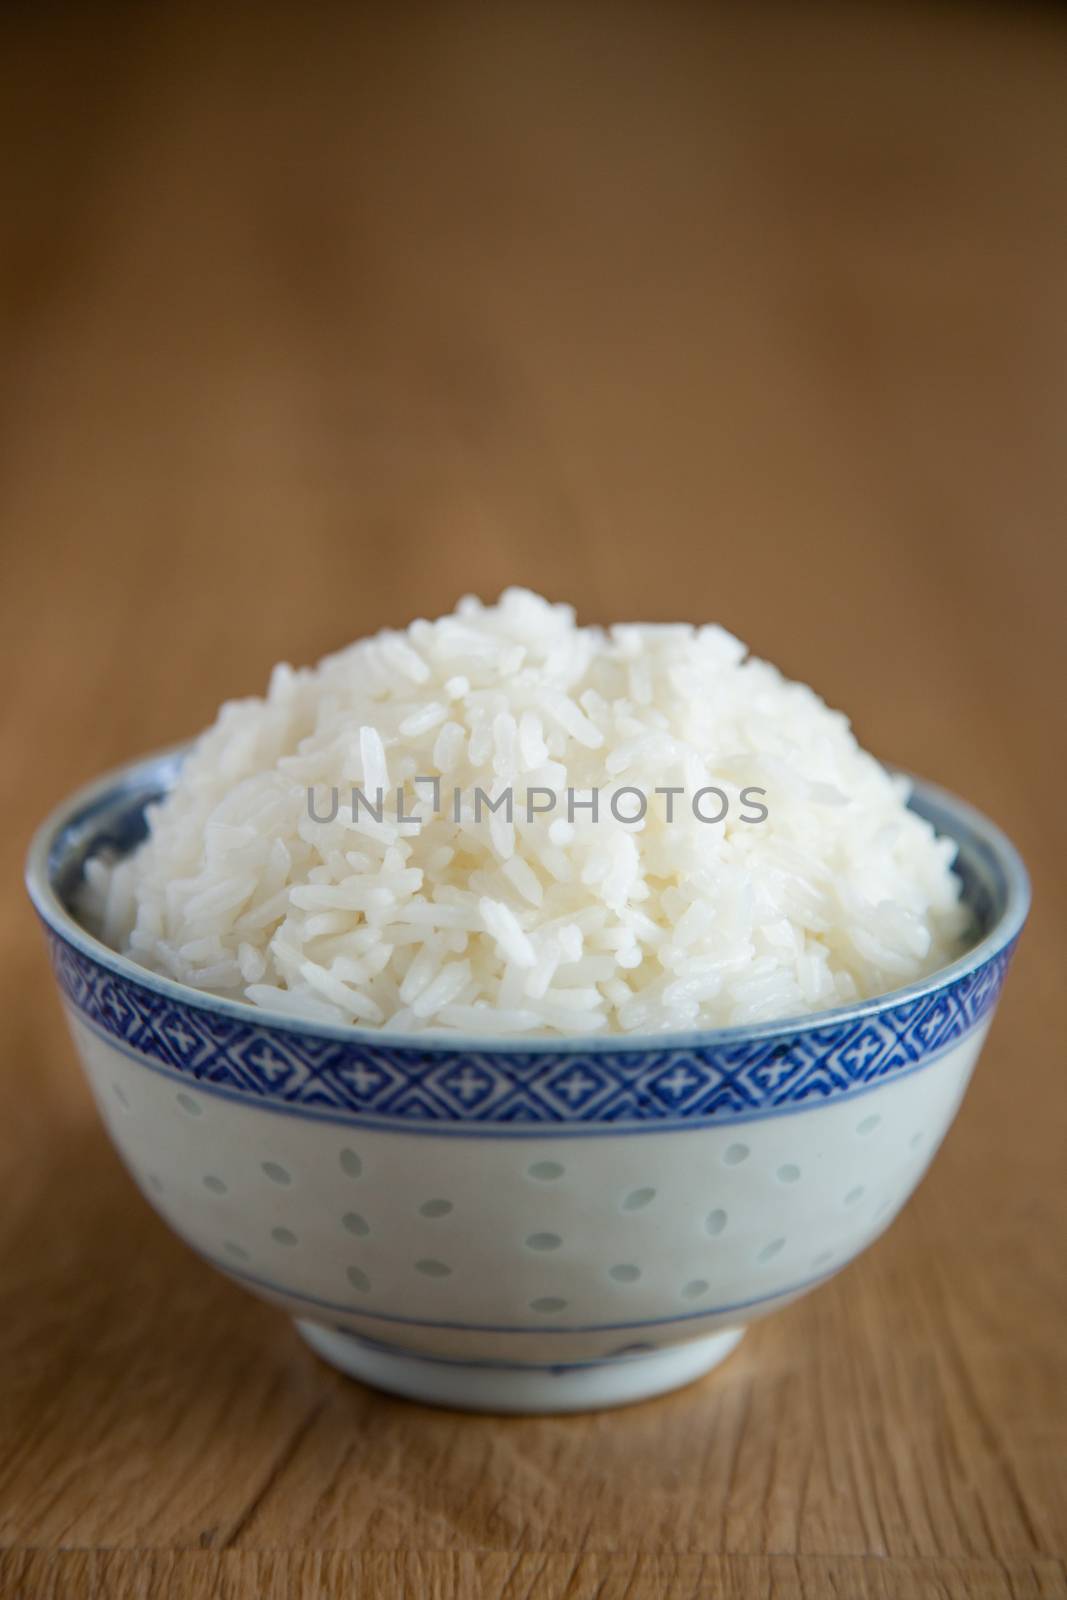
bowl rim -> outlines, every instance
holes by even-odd
[[[163,766],[175,766],[196,741],[186,741],[123,764],[72,791],[46,817],[33,834],[26,859],[25,882],[31,902],[46,927],[59,939],[113,974],[188,1007],[254,1026],[372,1049],[437,1053],[564,1055],[730,1048],[761,1040],[788,1038],[838,1027],[897,1008],[950,987],[984,966],[1014,942],[1024,925],[1031,902],[1030,881],[1022,857],[1003,831],[979,810],[941,786],[883,762],[887,770],[907,777],[916,796],[954,824],[948,834],[957,840],[968,835],[983,845],[1003,877],[1005,893],[1002,911],[985,935],[954,961],[915,982],[870,998],[823,1010],[741,1025],[635,1034],[511,1035],[410,1033],[315,1020],[208,993],[152,971],[116,951],[85,929],[59,899],[52,878],[53,847],[61,832],[126,791],[146,787]]]

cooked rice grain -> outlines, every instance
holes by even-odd
[[[150,812],[150,837],[126,860],[88,863],[82,913],[107,942],[146,967],[196,987],[310,1019],[413,1032],[536,1034],[642,1033],[763,1021],[873,996],[921,977],[957,955],[965,926],[952,845],[906,807],[907,785],[858,747],[846,719],[713,625],[577,627],[572,609],[511,588],[494,607],[467,597],[452,616],[361,641],[308,669],[275,668],[266,697],[226,704],[190,754],[173,791]],[[699,821],[689,802],[699,788],[715,786],[733,801],[722,822]],[[642,819],[622,822],[610,811],[610,794],[625,786],[648,798]],[[747,785],[765,790],[766,821],[744,822],[738,796]],[[351,798],[352,787],[388,795],[380,820]],[[309,786],[322,803],[337,788],[337,815],[325,822],[309,814]],[[475,811],[475,788],[495,800],[511,789],[514,811]],[[526,792],[553,791],[556,805],[527,818]],[[441,779],[440,811],[423,780]],[[579,803],[598,789],[598,818]],[[620,802],[625,817],[640,809],[633,793]],[[673,821],[659,791],[674,786]],[[568,788],[579,804],[568,818]]]

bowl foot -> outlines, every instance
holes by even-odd
[[[504,1413],[553,1413],[599,1409],[642,1400],[688,1384],[717,1366],[738,1344],[745,1329],[732,1329],[664,1349],[587,1364],[551,1366],[526,1366],[433,1357],[383,1348],[347,1333],[298,1319],[295,1327],[317,1355],[341,1371],[379,1389],[428,1404],[464,1410]]]

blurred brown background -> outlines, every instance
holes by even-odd
[[[1052,8],[950,5],[253,7],[9,6],[0,19],[0,646],[5,651],[0,1196],[0,1594],[20,1596],[569,1596],[1051,1597],[1065,1595],[1064,1330],[1062,737],[1067,388],[1067,16]],[[868,746],[963,793],[1009,828],[1032,865],[1038,900],[993,1036],[960,1120],[926,1184],[888,1237],[832,1285],[756,1329],[721,1374],[670,1398],[595,1418],[495,1421],[428,1412],[370,1394],[318,1365],[281,1319],[198,1265],[147,1211],[109,1151],[80,1082],[18,875],[31,825],[70,788],[104,768],[197,731],[222,697],[259,691],[274,660],[309,661],[361,634],[516,582],[574,602],[582,618],[717,619],[850,713]]]

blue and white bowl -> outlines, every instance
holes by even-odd
[[[917,784],[913,807],[960,844],[959,867],[981,936],[966,956],[924,981],[873,1001],[759,1026],[642,1038],[435,1041],[294,1020],[202,994],[144,970],[87,934],[67,909],[88,856],[102,849],[129,850],[145,833],[144,809],[173,783],[182,752],[142,761],[74,795],[42,826],[29,853],[28,889],[42,918],[75,1043],[110,1135],[148,1201],[190,1246],[219,1270],[290,1314],[311,1346],[334,1365],[376,1386],[432,1402],[489,1410],[572,1410],[620,1403],[668,1390],[709,1370],[738,1342],[745,1325],[824,1282],[880,1235],[913,1191],[955,1115],[984,1039],[1029,902],[1025,869],[1008,839],[974,810],[930,785]]]

